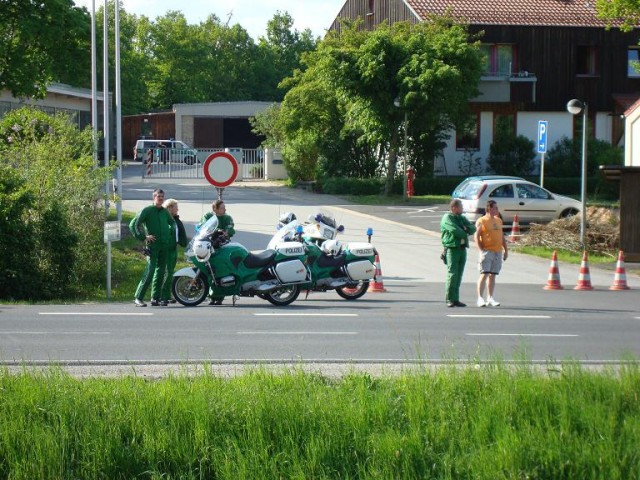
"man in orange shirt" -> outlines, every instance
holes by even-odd
[[[503,260],[506,260],[508,256],[508,246],[503,231],[503,223],[499,214],[499,210],[495,200],[489,200],[486,205],[486,213],[476,221],[476,227],[475,240],[479,250],[479,264],[480,276],[477,283],[477,291],[478,295],[477,304],[478,307],[492,306],[498,306],[501,304],[493,298],[495,286],[495,276],[498,275],[501,269]],[[484,296],[485,284],[487,287],[487,300]]]

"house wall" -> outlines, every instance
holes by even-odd
[[[626,118],[626,137],[625,141],[626,145],[625,152],[625,166],[640,167],[640,103],[637,109],[636,107]]]

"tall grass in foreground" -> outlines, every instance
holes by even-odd
[[[58,370],[14,375],[0,371],[0,478],[18,479],[206,478],[211,479],[354,479],[358,478],[399,479],[640,479],[640,371],[636,363],[614,371],[592,373],[572,364],[544,374],[529,366],[488,365],[477,370],[446,368],[435,371],[416,371],[377,379],[365,374],[351,374],[337,380],[297,371],[270,372],[260,369],[236,378],[221,378],[209,373],[193,377],[184,374],[150,382],[140,377],[75,379]]]

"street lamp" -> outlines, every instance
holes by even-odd
[[[404,130],[404,136],[403,159],[403,199],[406,200],[407,198],[407,162],[408,156],[407,147],[407,143],[408,119],[407,112],[405,109],[404,116],[403,126]],[[400,99],[396,98],[394,101],[394,105],[398,108],[400,107]]]
[[[572,99],[567,104],[567,111],[571,114],[575,116],[582,113],[582,147],[581,170],[581,202],[582,206],[580,232],[580,238],[583,249],[586,249],[585,235],[586,211],[586,188],[587,166],[587,130],[588,108],[587,102],[582,102],[576,99]]]

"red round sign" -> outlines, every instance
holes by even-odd
[[[219,188],[223,188],[228,186],[236,180],[238,173],[238,165],[236,159],[230,154],[226,152],[215,152],[208,156],[205,161],[203,167],[204,175],[208,182],[214,186]]]

